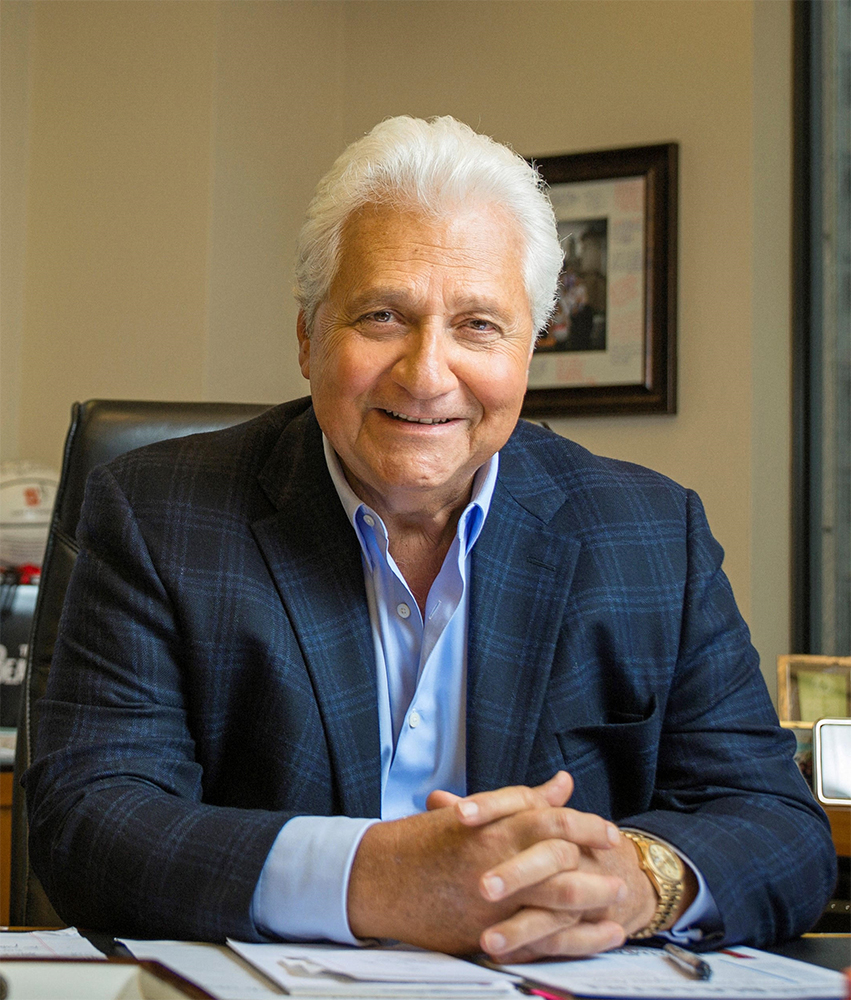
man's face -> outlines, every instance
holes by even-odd
[[[310,339],[299,318],[300,366],[309,383],[319,424],[341,459],[354,492],[380,510],[425,513],[466,503],[474,472],[504,444],[517,422],[526,387],[533,337],[531,311],[522,276],[522,248],[516,225],[498,206],[467,208],[445,221],[434,222],[414,212],[371,206],[350,218],[344,230],[338,269],[327,299],[320,305]]]

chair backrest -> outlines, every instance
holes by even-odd
[[[62,467],[46,548],[28,648],[16,748],[12,816],[10,920],[13,925],[48,926],[62,924],[30,866],[27,842],[28,830],[25,795],[19,780],[32,761],[36,721],[33,711],[34,702],[44,693],[66,589],[78,550],[75,537],[86,481],[92,468],[137,447],[201,431],[216,430],[247,420],[269,408],[265,405],[253,404],[93,400],[74,404],[64,450]]]

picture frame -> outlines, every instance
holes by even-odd
[[[778,683],[778,716],[783,727],[798,730],[811,730],[817,721],[822,718],[851,717],[851,657],[803,655],[782,655],[777,657]]]
[[[565,252],[565,266],[561,274],[559,301],[544,337],[539,339],[532,361],[522,416],[676,413],[676,371],[678,219],[678,143],[663,144],[532,158],[532,162],[547,182]]]
[[[816,722],[813,731],[814,789],[817,798],[823,805],[851,807],[851,718],[841,718],[837,719],[823,718]]]

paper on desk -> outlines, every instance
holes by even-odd
[[[268,984],[229,949],[221,945],[169,940],[138,940],[120,939],[137,960],[154,960],[171,969],[221,1000],[280,1000],[283,991],[272,985]]]
[[[712,968],[712,979],[702,981],[690,978],[666,958],[662,950],[649,947],[630,946],[584,959],[512,965],[499,967],[534,982],[571,992],[579,997],[604,997],[613,1000],[631,1000],[635,998],[653,998],[657,1000],[844,1000],[846,993],[845,979],[841,973],[748,947],[741,946],[699,956]]]
[[[3,932],[0,936],[0,958],[84,958],[105,960],[105,956],[73,927],[59,930],[45,930],[21,932]]]
[[[297,944],[252,944],[228,940],[229,946],[293,995],[305,997],[434,998],[447,997],[462,1000],[515,995],[511,977],[446,955],[403,946],[384,948],[350,948],[333,945]]]

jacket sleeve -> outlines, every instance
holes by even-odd
[[[651,808],[619,821],[657,834],[681,849],[700,868],[720,913],[722,925],[703,942],[706,947],[745,941],[761,947],[807,931],[819,917],[836,879],[836,859],[828,822],[793,760],[794,736],[779,728],[748,634],[721,566],[722,550],[710,533],[699,498],[688,495],[687,569],[678,658],[662,721]]]
[[[254,941],[260,937],[250,918],[251,899],[268,851],[289,814],[204,803],[204,773],[196,758],[186,684],[180,661],[184,653],[179,616],[151,556],[133,511],[109,470],[101,468],[91,477],[78,533],[80,550],[69,587],[45,695],[36,707],[38,724],[34,763],[25,776],[30,822],[31,861],[58,913],[70,923],[129,935],[223,940],[227,935]]]

